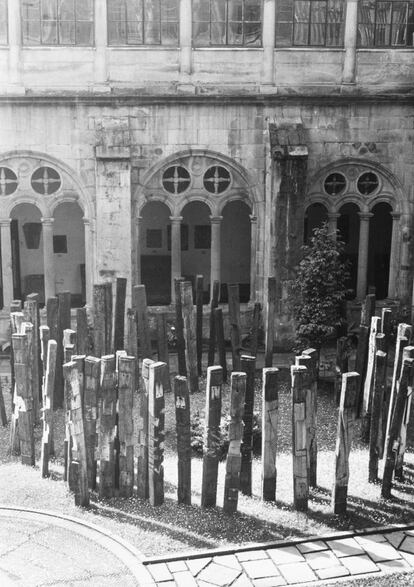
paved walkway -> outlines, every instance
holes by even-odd
[[[152,587],[211,587],[216,586],[247,587],[276,587],[280,585],[321,585],[334,580],[346,582],[347,578],[366,576],[377,577],[391,573],[406,572],[414,573],[414,527],[395,527],[356,533],[349,532],[327,537],[230,549],[190,553],[153,559],[143,558],[136,549],[100,528],[72,518],[18,508],[0,507],[0,587],[76,586],[123,587],[141,586]]]

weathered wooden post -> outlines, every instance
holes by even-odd
[[[389,308],[383,308],[381,315],[381,331],[385,336],[385,343],[384,352],[388,353],[391,340],[392,316],[392,310]]]
[[[142,363],[142,379],[143,383],[139,397],[139,413],[140,415],[138,423],[138,449],[137,468],[138,472],[137,481],[137,491],[138,497],[145,499],[149,499],[149,481],[148,458],[148,445],[149,423],[149,368],[155,361],[148,359],[144,359]]]
[[[247,373],[244,410],[244,423],[243,440],[241,448],[241,456],[240,489],[243,494],[250,496],[252,492],[252,464],[253,442],[253,419],[254,397],[254,380],[255,374],[256,358],[246,355],[241,355],[241,371]]]
[[[361,416],[362,418],[362,426],[361,437],[364,442],[368,442],[369,440],[371,413],[370,415],[373,386],[374,376],[375,355],[377,348],[377,334],[379,333],[381,326],[381,318],[374,316],[371,319],[371,325],[368,348],[368,356],[365,376],[365,380],[363,383],[363,392]]]
[[[20,445],[18,429],[18,420],[19,410],[16,404],[17,396],[15,381],[14,357],[13,344],[11,344],[11,356],[13,357],[12,364],[12,388],[11,392],[12,398],[12,411],[10,433],[10,439],[11,455],[20,455]],[[10,316],[11,330],[11,335],[16,334],[21,334],[21,328],[24,321],[24,314],[21,312],[12,312]],[[14,306],[17,307],[17,301]]]
[[[279,370],[276,368],[265,368],[263,371],[262,413],[262,497],[264,501],[275,501],[276,497],[277,472],[276,465],[277,443],[278,417],[278,409],[279,405],[278,394],[278,374]]]
[[[215,324],[215,328],[219,359],[219,363],[223,370],[223,381],[227,383],[227,369],[226,352],[224,334],[223,313],[221,308],[216,308],[214,311]]]
[[[76,340],[76,353],[79,355],[89,355],[91,348],[89,336],[89,331],[88,322],[87,311],[86,307],[76,309],[76,331],[77,335]]]
[[[375,293],[369,293],[365,298],[364,302],[361,307],[361,315],[360,324],[369,327],[371,326],[371,320],[375,313],[376,297]]]
[[[127,279],[118,277],[116,280],[115,307],[114,326],[114,352],[125,348],[124,342],[125,316],[125,305],[126,297]]]
[[[101,360],[92,356],[88,356],[85,360],[85,382],[84,405],[85,437],[87,462],[88,484],[89,488],[94,490],[96,486],[97,465],[95,453],[97,448],[97,426],[99,398]]]
[[[115,462],[114,445],[116,430],[116,405],[117,401],[116,384],[116,361],[114,355],[106,355],[101,358],[101,377],[99,399],[99,497],[111,497],[114,495],[115,473]]]
[[[343,373],[348,372],[348,362],[347,341],[347,337],[344,336],[337,339],[336,348],[336,355],[335,378],[335,396],[337,404],[339,406],[342,383],[342,377]]]
[[[163,312],[162,314],[157,314],[157,335],[158,357],[158,361],[166,363],[167,367],[165,371],[166,375],[166,379],[164,383],[164,388],[165,392],[171,392],[170,370],[169,365],[168,335],[167,334],[167,323],[166,316]]]
[[[206,427],[204,439],[203,456],[202,488],[201,497],[201,507],[213,507],[216,505],[217,493],[217,483],[219,456],[218,452],[220,433],[221,405],[222,397],[222,368],[217,366],[215,367],[208,367],[207,372],[206,397]]]
[[[241,445],[243,433],[243,420],[246,384],[246,373],[234,372],[231,375],[231,394],[230,415],[231,419],[229,429],[229,445],[226,463],[226,470],[223,509],[226,513],[233,513],[237,511],[238,499],[240,484],[241,456]]]
[[[24,312],[26,320],[33,325],[32,352],[32,358],[31,362],[32,368],[32,386],[34,418],[35,423],[40,422],[40,405],[41,393],[42,371],[40,357],[40,335],[39,331],[40,321],[40,313],[38,301],[40,295],[36,293],[32,293],[28,295],[24,304]]]
[[[403,419],[401,425],[399,437],[399,447],[396,455],[395,474],[395,478],[404,481],[403,469],[404,457],[407,444],[407,436],[408,426],[410,419],[412,400],[412,387],[410,384],[409,386],[405,405]],[[411,345],[404,348],[403,355],[403,360],[407,358],[414,358],[414,346]]]
[[[292,403],[292,443],[293,465],[293,476],[294,508],[299,511],[307,511],[308,507],[309,487],[309,480],[308,465],[309,461],[308,450],[308,428],[306,418],[306,407],[308,402],[309,384],[306,380],[309,376],[306,367],[301,365],[296,365],[291,367]]]
[[[21,326],[21,332],[27,336],[27,365],[28,387],[28,393],[31,400],[31,415],[33,428],[37,424],[37,420],[35,411],[35,407],[38,407],[38,403],[36,404],[33,394],[33,362],[34,364],[33,345],[34,333],[33,324],[29,322],[23,322]]]
[[[407,396],[408,388],[413,386],[414,359],[404,359],[402,364],[401,373],[397,386],[395,403],[388,435],[385,447],[384,458],[384,466],[381,496],[386,499],[391,499],[392,479],[395,466],[397,453],[399,446],[399,435],[404,414],[404,410]]]
[[[57,298],[58,302],[57,307],[57,315],[56,338],[52,335],[52,326],[48,323],[48,324],[51,329],[51,336],[57,343],[56,369],[55,378],[55,388],[54,407],[59,408],[63,407],[64,399],[63,364],[64,358],[63,335],[65,329],[70,329],[71,325],[71,296],[70,292],[57,293]]]
[[[112,326],[113,304],[113,300],[112,283],[107,282],[100,284],[95,284],[93,287],[93,336],[94,355],[98,358],[104,355],[108,355],[112,350]]]
[[[62,344],[64,349],[72,344],[75,351],[76,349],[77,335],[76,331],[73,330],[69,328],[65,328],[63,332],[63,340]]]
[[[46,306],[47,324],[50,330],[50,338],[57,341],[58,333],[57,331],[58,327],[58,297],[47,298]]]
[[[174,278],[175,309],[175,322],[176,344],[178,363],[178,373],[182,376],[187,376],[187,370],[185,352],[184,329],[182,312],[181,301],[181,294],[180,283],[184,281],[184,277]]]
[[[165,409],[164,386],[166,364],[161,362],[154,362],[149,365],[149,370],[148,391],[149,399],[148,454],[149,486],[149,497],[152,507],[164,504],[164,442],[165,432],[164,428],[165,420]]]
[[[260,324],[261,314],[261,304],[257,302],[254,305],[252,321],[251,338],[250,351],[252,356],[257,356],[258,346],[258,341]]]
[[[29,369],[28,365],[29,361],[28,338],[26,334],[12,334],[12,341],[15,365],[16,406],[18,410],[18,431],[22,463],[31,466],[35,466],[34,424],[33,419],[33,401],[31,393],[30,378]]]
[[[209,330],[209,338],[208,359],[207,366],[213,366],[215,358],[216,331],[216,326],[214,318],[214,310],[218,308],[220,292],[220,282],[215,280],[213,283],[212,294],[210,303]]]
[[[268,280],[268,293],[266,317],[265,347],[265,367],[272,367],[273,361],[273,350],[275,329],[275,325],[276,293],[276,278],[271,276]]]
[[[3,391],[1,385],[1,381],[0,384],[0,419],[3,426],[7,426],[7,416],[5,407]]]
[[[186,377],[180,376],[176,376],[174,381],[175,406],[177,441],[178,473],[177,497],[179,503],[191,505],[191,434],[190,411],[190,400],[188,386]]]
[[[239,288],[239,284],[230,284],[228,287],[228,306],[230,326],[230,336],[232,352],[232,371],[241,371],[240,363],[241,349],[242,351],[241,340],[240,315]]]
[[[375,357],[374,375],[370,431],[369,454],[369,470],[368,481],[371,483],[376,483],[378,479],[378,463],[380,452],[380,448],[383,444],[382,439],[382,430],[383,408],[386,384],[387,358],[387,353],[377,349]]]
[[[133,288],[133,308],[136,312],[137,320],[137,328],[139,344],[139,353],[142,358],[152,358],[152,350],[148,318],[147,303],[146,290],[145,285],[135,285]]]
[[[17,333],[18,333],[13,318],[12,320],[12,315],[17,312],[21,313],[22,305],[21,300],[13,300],[10,305],[10,329],[11,335]],[[14,366],[13,351],[12,344],[10,344],[10,360],[11,382],[11,389],[10,389],[12,400],[12,410],[14,407],[13,399],[14,389]]]
[[[310,380],[310,386],[311,392],[308,413],[308,437],[309,445],[308,449],[309,463],[309,481],[310,487],[317,487],[317,455],[318,451],[317,446],[317,417],[318,395],[318,351],[312,348],[308,348],[303,351],[302,355],[310,357],[311,361],[306,364],[309,372],[308,376]]]
[[[43,477],[49,477],[49,456],[54,454],[53,415],[53,394],[55,378],[56,356],[57,343],[53,340],[48,340],[47,347],[46,355],[43,382],[42,408],[43,414],[43,431],[41,451],[41,469]],[[48,327],[40,327],[43,328],[49,330]]]
[[[119,357],[118,372],[118,430],[120,447],[119,468],[119,493],[121,497],[131,497],[133,493],[134,483],[134,431],[133,414],[134,394],[136,385],[135,378],[135,358],[130,356]]]
[[[65,379],[68,383],[70,402],[70,427],[72,442],[72,460],[70,468],[70,474],[71,478],[70,485],[75,494],[75,504],[84,507],[89,506],[89,491],[88,486],[87,463],[84,425],[83,408],[84,376],[84,356],[75,356],[74,360],[68,363],[63,366],[63,372]]]
[[[196,329],[197,351],[197,362],[198,376],[200,377],[202,374],[203,334],[203,299],[204,295],[203,288],[203,275],[197,275],[196,278]]]
[[[354,424],[356,419],[358,406],[358,398],[360,386],[360,375],[356,372],[344,373],[342,380],[341,400],[338,418],[338,425],[335,458],[335,476],[334,485],[332,493],[332,507],[335,514],[346,514],[349,476],[349,457],[353,434]]]
[[[303,380],[305,403],[305,418],[307,442],[307,459],[308,481],[310,487],[311,444],[316,440],[316,416],[314,412],[315,401],[314,403],[313,388],[314,363],[312,355],[307,354],[303,354],[295,358],[295,364],[298,366],[306,366],[306,371]],[[313,469],[312,474],[314,485],[312,486],[316,486],[316,465],[314,471]]]
[[[188,378],[190,393],[194,393],[199,391],[197,363],[196,332],[194,310],[192,294],[192,287],[191,282],[181,282],[180,286],[181,304],[183,316],[183,320],[185,344],[186,361],[188,372]]]
[[[361,315],[357,349],[355,370],[360,374],[360,382],[361,388],[359,392],[358,407],[358,416],[360,416],[362,410],[364,385],[367,366],[369,341],[371,320],[375,312],[375,294],[368,294],[365,299],[364,303],[361,308]]]

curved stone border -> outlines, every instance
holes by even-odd
[[[143,556],[137,549],[121,538],[113,535],[108,531],[98,526],[79,519],[45,510],[37,510],[21,507],[6,506],[0,504],[0,515],[13,512],[17,517],[22,518],[26,517],[32,520],[38,519],[44,521],[49,518],[51,523],[56,526],[67,529],[95,542],[100,546],[108,550],[122,562],[136,580],[138,585],[146,584],[153,581],[148,572],[142,564]]]

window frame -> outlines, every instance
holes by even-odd
[[[309,2],[308,17],[308,21],[298,22],[295,17],[296,13],[296,3],[303,0],[291,0],[291,21],[285,20],[279,22],[278,15],[278,9],[276,5],[275,32],[275,49],[287,49],[291,48],[300,49],[320,49],[320,48],[332,50],[340,49],[344,49],[344,38],[346,15],[346,7],[345,3],[343,4],[341,21],[335,22],[329,22],[328,18],[329,0],[305,0]],[[281,22],[286,24],[289,23],[291,28],[289,44],[278,43],[278,24]],[[325,6],[324,10],[325,14],[324,22],[314,22],[312,19],[312,4],[318,2],[324,2]],[[327,42],[329,37],[327,33],[329,25],[336,25],[340,25],[340,43],[336,44],[330,44]],[[311,43],[312,27],[313,24],[323,25],[323,31],[324,43]],[[307,24],[307,38],[306,43],[300,44],[295,42],[295,35],[298,25]]]
[[[8,4],[7,0],[0,0],[0,2],[2,1],[4,2],[5,18],[5,39],[6,40],[2,41],[0,36],[0,47],[5,47],[9,45],[9,21],[8,8]]]
[[[209,21],[201,20],[195,20],[195,14],[194,3],[192,6],[192,47],[195,49],[200,49],[211,48],[215,49],[219,48],[242,49],[259,49],[263,48],[263,20],[264,0],[258,0],[260,4],[260,42],[257,44],[245,44],[245,23],[255,22],[257,21],[247,21],[243,19],[242,21],[229,21],[229,11],[228,6],[229,0],[225,0],[225,35],[226,43],[212,43],[211,39],[212,23],[217,21],[212,20],[211,1],[213,0],[208,0],[209,4]],[[242,31],[243,43],[228,43],[229,33],[229,22],[241,22],[242,26]],[[210,42],[208,43],[196,44],[195,39],[194,31],[196,25],[201,23],[208,23],[209,38]],[[246,0],[242,0],[243,4],[243,16],[245,11],[245,4]]]
[[[180,44],[180,5],[179,0],[176,0],[177,6],[177,21],[162,20],[162,12],[161,8],[162,4],[162,0],[159,0],[159,22],[160,42],[147,43],[145,37],[145,22],[149,22],[144,19],[145,13],[144,1],[142,4],[142,20],[140,21],[142,37],[142,43],[136,43],[128,42],[128,15],[127,5],[125,5],[125,12],[126,16],[124,20],[110,20],[109,15],[110,8],[109,4],[111,0],[106,0],[107,39],[107,46],[112,48],[121,47],[135,48],[138,47],[157,47],[177,49]],[[121,42],[114,42],[110,40],[110,23],[116,23],[122,22],[125,27],[125,39]],[[177,28],[177,35],[175,43],[163,43],[162,29],[164,24],[175,23],[176,22]]]
[[[42,23],[47,21],[42,18],[42,0],[39,0],[40,9],[39,10],[39,43],[25,42],[24,31],[25,22],[36,22],[36,19],[24,19],[24,4],[25,0],[20,0],[21,39],[22,47],[32,47],[36,48],[41,47],[59,47],[82,48],[88,48],[95,47],[95,25],[96,19],[95,8],[95,4],[94,0],[91,0],[92,14],[91,20],[76,19],[76,10],[77,2],[81,2],[84,0],[74,0],[75,15],[73,21],[69,21],[66,19],[60,19],[60,0],[55,0],[57,9],[56,14],[56,33],[57,43],[47,43],[42,41]],[[59,24],[62,22],[73,22],[75,29],[75,43],[62,43],[59,38],[60,34]],[[86,22],[92,24],[92,35],[91,42],[86,44],[77,42],[77,22]]]
[[[409,22],[409,12],[411,7],[414,15],[414,0],[374,0],[375,4],[374,19],[372,23],[362,21],[362,9],[364,5],[364,0],[361,0],[358,9],[357,34],[358,39],[357,44],[357,49],[414,49],[414,17],[412,23]],[[406,41],[405,44],[398,44],[392,42],[394,20],[395,11],[393,6],[396,4],[405,4],[405,20],[403,24],[404,28]],[[390,21],[383,25],[389,28],[387,36],[388,40],[384,43],[378,42],[378,27],[381,23],[378,20],[378,8],[380,3],[389,3],[391,10]],[[372,42],[363,44],[360,32],[360,27],[370,27],[371,30]],[[412,33],[413,37],[412,44],[408,44],[408,28],[411,23],[413,29]]]

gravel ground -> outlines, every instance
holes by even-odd
[[[326,534],[338,530],[369,527],[398,523],[414,523],[414,458],[411,439],[406,461],[406,480],[394,486],[392,502],[380,499],[380,485],[367,483],[368,457],[366,447],[359,442],[357,429],[351,453],[348,516],[341,517],[331,514],[330,497],[334,473],[334,456],[337,420],[337,410],[331,387],[321,386],[318,402],[318,487],[311,491],[308,514],[298,513],[292,509],[292,473],[290,395],[285,371],[285,384],[281,385],[279,414],[277,503],[263,503],[260,498],[261,482],[260,457],[255,457],[253,463],[253,494],[250,498],[240,494],[238,514],[226,515],[222,509],[224,486],[225,462],[220,464],[216,507],[207,510],[200,507],[202,460],[196,456],[192,461],[192,506],[177,505],[177,461],[175,451],[175,420],[173,394],[166,394],[166,434],[164,467],[165,477],[165,504],[156,508],[137,498],[127,499],[116,498],[100,501],[93,494],[91,508],[87,511],[76,508],[62,478],[63,411],[56,412],[55,440],[58,455],[51,463],[51,479],[42,479],[38,467],[33,468],[22,466],[17,457],[10,457],[8,450],[9,427],[0,428],[0,504],[17,505],[49,510],[81,518],[100,525],[132,542],[145,555],[155,555],[170,552],[271,541],[287,538]],[[191,396],[191,412],[203,412],[206,395],[202,392]],[[229,409],[229,388],[225,386],[223,397],[223,412]],[[260,411],[260,383],[258,379],[255,408]],[[40,455],[40,443],[37,442],[38,459]],[[40,427],[35,434],[40,440]],[[9,404],[9,393],[4,394]]]

